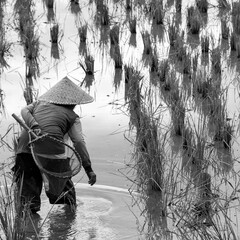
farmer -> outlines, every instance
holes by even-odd
[[[65,145],[60,145],[59,142],[63,142],[68,134],[73,144],[73,146],[80,156],[82,160],[82,165],[89,179],[89,184],[92,185],[96,183],[96,175],[92,169],[89,155],[84,141],[80,119],[78,115],[73,111],[76,105],[89,103],[93,101],[93,98],[75,84],[67,77],[65,77],[51,88],[36,101],[21,110],[22,117],[27,125],[32,129],[35,134],[40,135],[47,133],[60,141],[48,142],[48,138],[45,138],[39,146],[42,154],[52,163],[52,169],[58,169],[58,161],[64,158],[65,150]],[[16,155],[15,165],[13,168],[14,176],[14,180],[21,195],[21,204],[30,204],[30,210],[34,213],[40,210],[41,202],[40,196],[42,189],[42,185],[44,184],[46,194],[51,204],[67,204],[76,207],[76,196],[74,186],[71,178],[62,178],[51,176],[40,171],[35,163],[29,147],[29,133],[24,129],[19,138]]]

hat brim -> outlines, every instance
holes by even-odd
[[[65,77],[60,81],[52,87],[45,93],[37,99],[41,100],[56,104],[71,105],[77,105],[90,103],[94,101],[93,97],[91,96],[86,92],[74,83],[67,77]]]

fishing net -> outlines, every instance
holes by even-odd
[[[63,141],[57,139],[53,137],[48,135],[49,134],[39,136],[33,140],[30,133],[30,140],[29,144],[32,155],[36,164],[41,171],[50,175],[60,178],[68,178],[74,176],[80,172],[82,166],[81,159],[79,155],[74,148],[69,145]],[[56,146],[56,144],[61,148],[65,150],[61,155],[56,152],[52,151],[51,146]]]

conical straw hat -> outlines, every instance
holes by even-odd
[[[40,95],[39,100],[41,100],[56,104],[73,105],[84,104],[88,103],[93,102],[94,99],[87,93],[74,83],[67,77],[64,77],[63,79],[56,84],[45,93],[41,96]]]

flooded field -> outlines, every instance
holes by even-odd
[[[117,212],[112,211],[113,206],[121,206],[121,201],[113,201],[107,197],[117,194],[113,189],[111,194],[102,195],[99,189],[92,188],[90,198],[78,191],[79,207],[75,216],[66,214],[64,207],[55,206],[50,212],[51,205],[44,206],[45,211],[40,216],[40,223],[49,209],[46,225],[38,231],[47,233],[46,239],[58,239],[60,233],[71,239],[146,239],[240,239],[239,221],[240,217],[239,200],[240,190],[239,137],[240,89],[239,85],[240,61],[240,2],[231,0],[191,0],[187,1],[175,0],[90,0],[76,1],[51,0],[34,1],[26,0],[7,1],[0,1],[0,25],[2,34],[0,40],[0,57],[1,123],[0,127],[2,171],[9,173],[14,154],[13,137],[18,135],[19,127],[11,117],[12,112],[19,115],[22,107],[36,99],[66,75],[94,97],[94,102],[77,108],[77,112],[82,118],[83,130],[99,185],[124,188],[135,211],[125,212],[134,230],[124,234],[126,227],[122,214],[113,224],[110,219],[117,216]],[[56,217],[62,218],[72,218],[71,224],[67,226],[67,220],[55,225]],[[75,182],[88,182],[85,175],[73,177]],[[61,226],[67,231],[61,232]],[[131,194],[137,190],[138,195]]]

